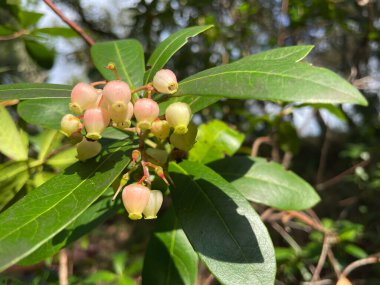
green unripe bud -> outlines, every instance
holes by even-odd
[[[62,133],[69,137],[74,133],[79,131],[82,125],[79,118],[71,114],[65,114],[61,120],[61,129]]]

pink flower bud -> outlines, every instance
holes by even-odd
[[[174,128],[174,133],[177,134],[183,134],[187,133],[188,129],[187,127],[191,119],[192,113],[190,106],[188,104],[181,102],[177,102],[168,106],[165,113],[165,117],[168,122],[170,127]]]
[[[131,92],[129,87],[128,84],[120,80],[115,80],[108,82],[105,86],[103,90],[103,94],[105,98],[110,105],[113,110],[117,112],[127,111],[128,107],[128,103],[130,102],[131,98]]]
[[[124,206],[129,214],[129,218],[133,220],[137,220],[142,218],[142,213],[149,201],[150,195],[150,190],[146,187],[140,184],[130,184],[123,189],[122,195],[122,199]]]
[[[169,135],[170,129],[170,127],[167,121],[165,120],[155,120],[152,124],[151,129],[151,133],[152,131],[153,135],[162,140],[166,139]]]
[[[131,119],[133,115],[133,105],[130,101],[127,106],[128,107],[127,110],[119,111],[115,111],[112,107],[110,110],[110,116],[114,124],[113,125],[118,128],[122,128],[121,129],[130,127],[131,123]]]
[[[90,108],[92,109],[87,109],[85,113],[83,118],[84,124],[85,127],[87,132],[86,137],[93,140],[98,140],[101,138],[101,134],[104,130],[109,124],[110,120],[108,112],[104,109],[100,108]]]
[[[157,190],[152,190],[151,189],[148,203],[144,209],[143,213],[144,215],[144,219],[155,219],[157,218],[157,214],[161,207],[163,202],[163,195],[161,191]]]
[[[97,106],[96,105],[99,95],[98,91],[92,86],[86,83],[81,82],[81,83],[76,84],[72,90],[71,94],[71,98],[70,109],[73,112],[79,114],[89,108],[93,108]]]
[[[185,134],[177,134],[173,133],[170,137],[170,143],[172,144],[179,149],[185,151],[189,151],[192,147],[194,145],[197,134],[197,127],[191,121],[188,127],[188,132]]]
[[[102,147],[100,143],[96,141],[88,141],[88,140],[84,138],[81,142],[77,144],[77,157],[80,161],[84,161],[88,159],[92,158],[96,156],[100,153]]]
[[[142,98],[142,99],[137,100],[134,106],[134,114],[138,123],[136,127],[143,129],[150,129],[151,127],[151,123],[158,117],[159,113],[159,107],[157,103],[151,99],[146,98]]]
[[[80,119],[75,116],[71,114],[65,114],[61,120],[61,130],[65,135],[69,137],[70,136],[74,133],[79,131],[82,126]]]
[[[167,69],[160,69],[155,75],[153,79],[153,86],[158,92],[166,94],[172,94],[178,91],[178,85],[177,81],[176,76],[171,70]]]

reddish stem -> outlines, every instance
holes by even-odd
[[[95,43],[93,39],[85,33],[83,29],[78,25],[74,22],[69,19],[53,4],[51,0],[43,0],[59,17],[84,39],[88,45],[92,46]]]

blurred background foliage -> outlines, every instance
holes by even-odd
[[[226,100],[220,102],[194,116],[194,121],[198,124],[218,118],[246,136],[239,152],[250,153],[252,145],[257,138],[269,135],[272,145],[263,144],[258,155],[279,161],[305,178],[319,190],[322,200],[314,210],[325,226],[335,230],[339,236],[333,247],[338,266],[343,267],[357,259],[379,252],[380,218],[379,205],[380,183],[379,143],[380,139],[379,102],[380,80],[380,1],[372,0],[168,0],[101,0],[97,1],[57,0],[55,4],[71,19],[78,23],[97,41],[130,38],[135,38],[142,42],[146,56],[150,55],[157,44],[178,29],[194,25],[212,24],[216,27],[195,38],[175,55],[168,65],[181,79],[198,71],[218,65],[228,63],[247,55],[276,47],[301,44],[316,45],[308,59],[313,65],[328,67],[347,79],[364,93],[369,102],[369,107],[313,105],[282,105],[269,102]],[[45,82],[71,84],[81,81],[95,81],[101,78],[90,60],[89,47],[52,12],[41,0],[2,0],[0,6],[0,83],[5,84],[23,82]],[[70,258],[75,264],[72,279],[73,284],[132,284],[141,271],[141,260],[152,226],[126,222],[124,214],[115,219],[107,221],[93,232],[68,248]],[[3,210],[24,193],[31,190],[75,160],[73,153],[54,160],[55,150],[62,147],[62,138],[57,134],[29,125],[18,117],[14,107],[7,107],[19,126],[33,167],[24,167],[9,179],[0,177],[1,188],[12,187],[20,194],[1,203]],[[291,227],[269,222],[268,226],[276,249],[278,265],[277,284],[298,284],[309,279],[321,253],[323,236],[309,228],[295,224]],[[57,282],[57,259],[53,258],[45,263],[26,268],[14,267],[3,275],[4,282],[16,282],[17,278],[31,284],[44,284]],[[360,267],[349,276],[356,284],[380,284],[380,265]],[[327,262],[322,272],[324,278],[334,280],[334,268]],[[1,156],[0,172],[10,165],[7,156]],[[294,111],[287,115],[290,106]],[[265,210],[256,204],[258,211]]]

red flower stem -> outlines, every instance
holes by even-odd
[[[87,35],[81,27],[74,22],[69,19],[53,4],[51,0],[43,0],[66,24],[67,24],[77,33],[84,39],[89,46],[90,46],[94,45],[95,41],[88,35]]]

